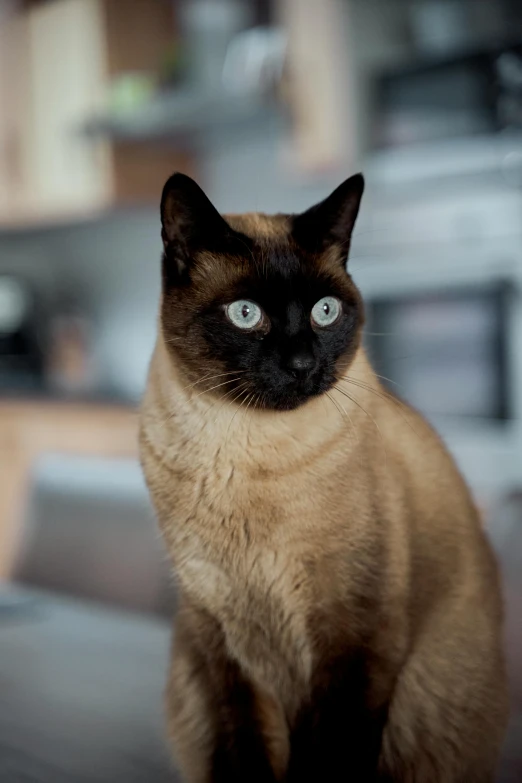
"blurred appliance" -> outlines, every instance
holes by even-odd
[[[7,275],[0,275],[0,390],[33,390],[42,387],[44,372],[41,340],[42,336],[34,293],[19,277]]]
[[[416,0],[409,4],[408,12],[412,37],[417,49],[426,54],[439,55],[471,48],[490,41],[507,40],[521,18],[517,0]]]
[[[406,294],[387,295],[372,300],[369,316],[373,331],[368,335],[369,347],[376,369],[384,377],[391,378],[411,403],[431,417],[474,417],[495,422],[512,418],[512,403],[509,384],[509,308],[513,290],[511,284],[493,278],[480,284],[472,283],[455,287],[441,287],[438,291],[429,285]]]
[[[374,148],[387,148],[422,142],[484,134],[494,134],[505,130],[518,131],[522,129],[522,42],[511,45],[500,45],[490,49],[465,53],[453,53],[437,57],[429,57],[394,72],[387,72],[378,77],[375,86],[373,128],[372,133]]]
[[[439,54],[461,49],[473,40],[473,29],[469,22],[469,8],[460,0],[422,0],[419,2],[413,3],[410,10],[411,24],[414,40],[419,50],[428,53]]]
[[[282,27],[266,27],[258,26],[238,34],[232,41],[228,47],[222,74],[223,86],[226,91],[246,95],[260,94],[265,95],[277,90],[283,78],[287,46],[287,35]]]
[[[500,176],[489,174],[479,182],[478,177],[413,181],[414,163],[400,187],[397,168],[385,168],[384,187],[380,187],[373,169],[371,183],[376,192],[372,213],[372,230],[357,236],[352,252],[353,273],[367,304],[366,343],[377,372],[385,378],[390,390],[422,411],[441,433],[473,487],[505,491],[518,484],[522,462],[522,191],[507,187]],[[396,174],[395,184],[391,187],[392,174]]]
[[[222,74],[229,46],[237,35],[250,26],[251,16],[249,4],[234,0],[186,0],[181,5],[180,12],[181,20],[190,60],[190,76],[194,86],[205,93],[222,87]]]

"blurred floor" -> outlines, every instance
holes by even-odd
[[[16,593],[0,591],[0,780],[4,783],[160,783],[177,783],[171,767],[164,738],[163,695],[170,643],[170,628],[164,621],[143,616],[120,613],[94,605],[57,597],[50,594],[29,592],[17,588]]]

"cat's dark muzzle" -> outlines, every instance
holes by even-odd
[[[272,385],[262,384],[257,388],[258,403],[256,407],[272,410],[293,410],[305,404],[312,398],[321,395],[333,385],[334,379],[328,379],[323,372],[317,372],[310,376],[296,375],[288,375],[284,380],[280,379]]]

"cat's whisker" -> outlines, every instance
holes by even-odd
[[[249,420],[247,429],[246,440],[247,446],[250,448],[251,445],[250,438],[251,431],[253,419],[253,413],[256,409],[259,395],[255,393],[252,410],[249,415]]]
[[[234,393],[246,391],[249,386],[248,382],[243,381],[239,386],[229,391],[223,395],[222,401],[215,418],[214,423],[215,424],[217,423],[220,413],[222,409],[227,403],[229,401],[235,402],[238,397],[234,397],[231,401],[230,399]],[[213,410],[218,401],[211,406],[210,410]]]
[[[241,380],[240,378],[233,377],[221,383],[211,387],[209,389],[205,389],[192,397],[191,399],[195,400],[200,397],[204,394],[227,385],[227,384],[235,382]],[[173,418],[175,412],[165,419],[165,423]],[[232,392],[235,390],[233,389],[230,391]],[[211,410],[213,406],[209,409]]]
[[[264,392],[262,393],[258,393],[256,401],[256,406],[258,410],[262,410],[265,406],[266,397],[266,393]]]
[[[374,373],[375,377],[388,382],[400,389],[404,388],[403,386],[392,379],[386,376],[381,375],[377,373]],[[360,378],[356,376],[345,376],[353,379],[365,382],[364,379]]]
[[[397,388],[401,389],[405,388],[403,386],[390,378],[387,377],[379,374],[375,373],[375,376],[380,379],[388,382],[396,386]]]
[[[227,443],[228,439],[229,432],[233,422],[239,411],[245,403],[247,398],[242,400],[236,410],[232,416],[228,426],[227,431],[225,437],[225,444]],[[242,396],[242,394],[248,394],[248,389],[236,397],[233,402],[236,402],[238,398]]]
[[[386,263],[384,257],[375,257],[375,255],[367,256],[361,256],[355,255],[349,257],[348,263],[349,273],[353,274],[366,269],[371,265],[373,272],[375,269],[375,265],[384,264]],[[360,261],[361,263],[354,267],[352,262]]]
[[[338,379],[338,382],[342,382],[360,386],[374,393],[384,399],[386,399],[399,405],[405,407],[404,403],[398,398],[388,392],[383,387],[376,388],[363,379],[353,376],[346,375]],[[381,376],[375,376],[387,380],[389,380]]]
[[[377,388],[373,386],[365,380],[355,376],[345,375],[337,379],[337,382],[358,385],[379,396],[383,399],[386,399],[399,405],[404,406],[404,403],[398,398],[389,393],[382,387]],[[375,376],[377,377],[384,378],[384,376]]]
[[[371,393],[381,398],[381,399],[389,404],[395,405],[398,413],[411,430],[417,437],[421,438],[420,433],[416,430],[407,414],[411,411],[408,406],[399,399],[389,394],[382,389],[377,389],[369,384],[357,378],[357,380],[350,376],[344,376],[344,378],[339,380],[339,382],[343,382],[358,387]],[[376,376],[382,378],[384,376]]]
[[[238,370],[236,371],[231,371],[215,374],[210,374],[197,379],[197,380],[183,387],[182,387],[181,391],[185,391],[188,389],[192,388],[201,383],[205,381],[211,381],[220,377],[225,377],[225,376],[242,374],[247,371]]]
[[[254,394],[254,398],[252,406],[252,410],[250,411],[249,418],[247,434],[247,443],[250,448],[250,432],[252,428],[252,423],[254,419],[254,411],[259,410],[259,403],[261,399],[261,395],[258,393]]]
[[[353,445],[354,441],[354,435],[356,431],[355,429],[354,422],[350,414],[342,404],[339,400],[335,401],[339,405],[342,410],[344,414],[348,419],[350,424],[350,435],[352,442]]]
[[[355,445],[356,437],[356,431],[353,419],[344,406],[340,401],[334,399],[332,394],[332,402],[337,403],[335,407],[339,406],[344,414],[345,418],[347,418],[349,422],[349,436],[353,447]]]
[[[385,446],[385,441],[382,433],[374,417],[351,395],[336,385],[333,385],[335,389],[346,397],[359,408],[365,413],[365,414],[373,423],[378,432],[382,442],[385,458],[385,463],[387,466],[387,454]]]
[[[246,406],[243,412],[246,415],[250,406],[252,402],[255,397],[255,392],[252,392],[247,398],[245,401],[245,406]]]
[[[346,410],[343,415],[343,413],[339,404],[338,403],[331,394],[327,391],[325,393],[327,397],[332,403],[341,416],[341,418],[346,418]]]
[[[249,382],[244,380],[242,382],[238,384],[238,386],[230,390],[223,395],[222,399],[225,399],[231,396],[233,393],[248,387],[249,386]],[[218,401],[219,403],[219,398],[214,404],[215,405]]]
[[[257,393],[253,393],[248,403],[244,412],[246,416],[249,411],[249,409],[252,403],[253,407],[249,414],[249,420],[247,430],[247,443],[249,442],[249,438],[252,421],[253,410],[255,409],[255,401],[257,397]]]
[[[352,377],[346,376],[337,382],[343,382],[360,388],[374,394],[390,404],[394,404],[397,408],[399,413],[403,419],[417,436],[420,437],[420,434],[416,431],[408,417],[405,415],[409,412],[409,408],[399,399],[389,394],[383,390],[377,389],[369,384],[360,380],[356,380]]]
[[[214,390],[226,385],[240,380],[239,378],[234,377],[213,386],[208,389],[204,389],[193,397],[192,399],[196,399],[204,394],[208,393]]]

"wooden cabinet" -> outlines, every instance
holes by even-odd
[[[123,457],[138,458],[137,434],[138,430],[138,412],[131,408],[102,405],[70,403],[2,401],[0,405],[0,580],[9,578],[18,542],[25,520],[25,506],[30,485],[31,468],[39,455],[50,452],[107,457]]]
[[[175,37],[172,0],[132,0],[48,0],[15,7],[11,13],[0,15],[0,226],[23,225],[92,215],[114,206],[157,201],[164,181],[173,170],[193,171],[191,154],[166,142],[132,144],[87,136],[83,131],[86,122],[102,110],[107,101],[112,81],[122,74],[136,72],[157,73],[162,58]]]
[[[0,17],[0,223],[13,221],[23,208],[29,208],[28,198],[31,191],[30,162],[28,153],[31,130],[30,125],[29,63],[28,52],[28,21],[20,14],[6,13]]]
[[[28,195],[28,201],[34,211],[63,213],[102,208],[111,201],[110,151],[106,143],[87,143],[80,133],[81,121],[95,112],[103,98],[106,79],[105,46],[100,2],[93,0],[54,0],[32,7],[27,14],[29,49],[30,111],[32,132],[26,151],[30,161],[31,177],[31,191]]]

